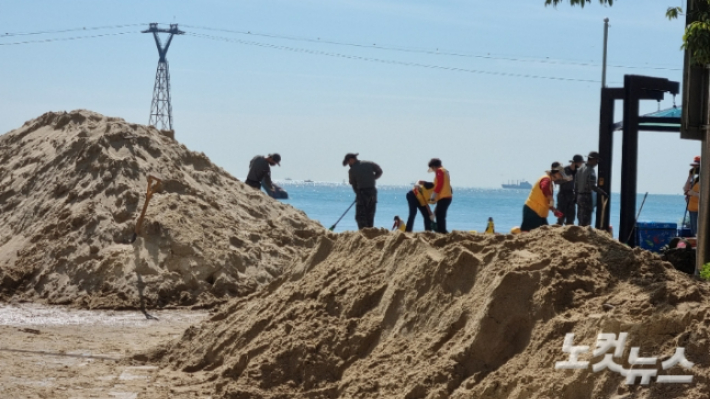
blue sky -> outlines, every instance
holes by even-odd
[[[544,7],[544,0],[491,1],[285,0],[233,1],[12,1],[0,0],[0,133],[10,131],[45,112],[83,108],[143,124],[147,123],[158,56],[151,36],[139,33],[149,22],[178,23],[185,32],[256,43],[276,48],[183,35],[174,39],[169,52],[175,136],[192,150],[204,152],[216,163],[243,180],[252,155],[278,151],[283,156],[282,167],[272,171],[275,178],[342,181],[348,172],[340,165],[345,152],[359,152],[362,158],[378,162],[384,169],[382,184],[403,184],[427,177],[427,160],[441,157],[456,186],[495,187],[509,179],[535,179],[555,160],[566,162],[574,154],[597,150],[603,19],[610,17],[608,86],[621,86],[624,74],[639,74],[681,80],[683,22],[665,20],[665,8],[682,4],[680,0],[617,1],[612,8],[593,3],[582,9],[568,6]],[[699,142],[680,140],[676,133],[643,133],[640,139],[639,192],[679,193],[691,159],[700,152]],[[1,34],[145,23],[145,26],[8,37]],[[357,47],[206,30],[202,27],[365,45]],[[128,34],[88,39],[9,45],[21,41],[124,32]],[[615,141],[615,188],[618,192],[621,142]],[[402,63],[462,69],[466,72],[402,65]],[[420,50],[416,52],[390,51],[372,47],[391,47]],[[656,111],[656,102],[644,102],[642,112]],[[421,52],[438,51],[468,55],[464,57]],[[342,56],[368,58],[397,63],[365,61]],[[673,106],[672,97],[667,96],[661,108]],[[581,80],[565,81],[546,79],[551,77]],[[331,53],[319,56],[305,51]]]

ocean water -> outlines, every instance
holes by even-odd
[[[484,232],[489,217],[493,217],[497,232],[506,233],[513,227],[522,224],[522,207],[529,194],[529,190],[462,188],[454,187],[453,200],[448,212],[447,223],[448,230],[473,231]],[[279,181],[278,184],[288,191],[290,199],[281,201],[304,211],[310,218],[318,221],[326,228],[332,226],[354,200],[355,195],[351,187],[346,184],[319,182],[307,183],[300,181]],[[406,222],[408,214],[408,206],[405,195],[413,186],[379,186],[375,226],[391,229],[394,216],[398,215]],[[668,195],[648,194],[638,221],[681,223],[685,210],[685,200],[683,195]],[[338,224],[335,231],[339,232],[358,229],[354,218],[355,212],[354,205]],[[613,192],[610,203],[611,211],[611,224],[616,235],[619,218],[619,195]],[[423,231],[422,215],[418,214],[414,224],[414,231]],[[637,212],[642,202],[644,194],[640,193],[637,199]],[[551,214],[547,221],[554,223],[555,219]]]

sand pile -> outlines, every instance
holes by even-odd
[[[382,230],[322,235],[310,255],[283,276],[255,294],[226,303],[203,325],[187,330],[182,338],[147,355],[150,360],[164,362],[164,378],[173,378],[173,385],[222,398],[490,398],[707,398],[710,373],[710,304],[708,284],[695,282],[650,252],[630,249],[595,231],[574,226],[563,228],[546,227],[524,236],[490,236],[455,233],[448,235],[388,233]],[[576,334],[573,345],[588,345],[594,350],[598,333],[629,333],[623,357],[614,360],[627,370],[630,347],[641,347],[640,357],[658,356],[660,374],[694,375],[693,384],[675,384],[625,385],[625,377],[607,370],[594,373],[590,367],[604,358],[581,354],[579,359],[591,361],[588,370],[555,370],[555,363],[569,359],[562,349],[566,332]],[[696,364],[688,373],[679,366],[663,372],[659,362],[672,356],[676,347],[685,347],[687,359]]]
[[[148,306],[210,304],[226,296],[245,295],[278,276],[297,258],[303,249],[312,247],[322,226],[308,219],[304,213],[253,190],[210,162],[204,154],[192,152],[174,140],[170,133],[81,110],[68,113],[47,113],[0,137],[0,291],[4,296],[91,307],[139,307],[142,301]],[[148,173],[164,179],[159,192],[152,197],[138,241],[127,245],[145,199]]]

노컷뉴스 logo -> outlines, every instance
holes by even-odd
[[[631,347],[628,359],[631,368],[627,369],[615,362],[613,358],[620,358],[623,354],[628,333],[620,333],[618,337],[613,333],[600,333],[597,338],[596,348],[592,353],[593,358],[604,355],[602,360],[592,365],[592,369],[594,373],[607,369],[626,377],[625,384],[634,385],[638,377],[641,385],[648,385],[654,376],[657,383],[692,383],[693,375],[658,375],[658,357],[639,357],[640,347]],[[565,335],[562,351],[569,354],[568,360],[555,362],[555,369],[588,369],[590,362],[579,359],[580,355],[589,352],[590,346],[574,346],[574,333],[569,333]],[[677,365],[687,370],[691,369],[695,364],[685,359],[685,348],[676,348],[675,353],[668,359],[661,362],[662,369],[667,370]],[[607,353],[613,348],[613,353]],[[655,368],[642,368],[652,366]]]

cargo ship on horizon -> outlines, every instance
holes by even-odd
[[[525,180],[522,180],[513,182],[510,181],[506,184],[502,184],[502,188],[507,189],[531,189],[532,185],[528,182]]]

